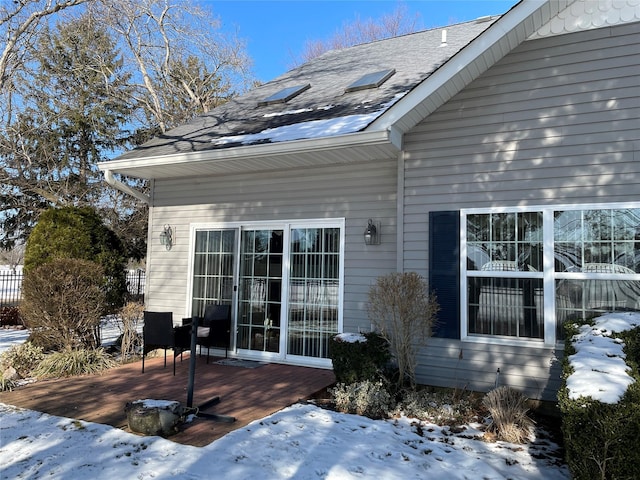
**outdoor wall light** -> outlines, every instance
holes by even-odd
[[[364,241],[366,245],[376,245],[380,244],[380,222],[375,222],[371,219],[369,219],[368,224],[364,232]]]
[[[166,250],[171,250],[173,242],[173,233],[172,229],[170,225],[166,224],[165,226],[164,224],[163,230],[160,234],[160,243],[165,246]]]

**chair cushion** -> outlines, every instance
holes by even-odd
[[[208,337],[210,332],[210,327],[200,327],[200,325],[197,329],[197,336],[200,337]]]

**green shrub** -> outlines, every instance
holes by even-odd
[[[534,422],[529,418],[528,413],[527,399],[519,392],[507,386],[503,386],[495,389],[486,394],[483,400],[483,404],[487,409],[491,416],[491,421],[488,430],[496,434],[497,438],[512,443],[526,443],[530,438],[533,432]]]
[[[14,345],[0,355],[0,373],[10,367],[14,369],[20,378],[28,378],[35,367],[44,357],[44,353],[42,348],[35,345],[30,342],[26,342],[19,345]]]
[[[564,382],[558,394],[559,405],[562,415],[562,428],[567,464],[575,480],[610,479],[640,479],[640,400],[640,376],[638,372],[638,359],[640,328],[613,335],[624,340],[625,346],[626,363],[631,367],[631,374],[635,379],[617,404],[604,403],[586,396],[570,400],[566,380],[573,370],[567,358],[576,353],[571,340],[577,331],[577,325],[567,329],[563,375]]]
[[[20,312],[19,308],[16,306],[4,306],[0,308],[0,326],[23,326],[23,321]]]
[[[66,349],[58,352],[54,352],[47,354],[37,367],[33,370],[33,374],[39,378],[55,377],[56,378],[87,374],[94,374],[117,365],[115,361],[102,348],[92,349]]]
[[[105,303],[105,296],[103,288],[103,275],[100,265],[84,260],[62,258],[54,260],[30,271],[23,281],[24,300],[21,308],[26,324],[31,330],[30,341],[47,350],[69,349],[78,347],[91,348],[99,346],[99,326]]]
[[[63,208],[53,208],[43,212],[28,239],[25,250],[24,265],[25,279],[33,269],[60,258],[70,258],[91,261],[101,265],[103,271],[107,305],[112,312],[123,305],[124,297],[127,292],[124,247],[116,234],[104,225],[99,215],[92,208],[65,207]]]
[[[337,382],[348,384],[365,381],[375,381],[382,378],[391,357],[388,342],[375,332],[370,332],[360,335],[363,341],[344,341],[345,334],[335,336],[330,344],[329,355],[333,363],[333,368]]]
[[[361,415],[376,419],[386,417],[393,408],[393,399],[382,381],[372,382],[367,380],[360,382],[349,384],[338,383],[335,388],[329,390],[335,402],[336,409],[344,413],[349,413]]]

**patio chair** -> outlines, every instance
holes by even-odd
[[[228,350],[230,346],[231,324],[231,305],[207,305],[203,317],[199,319],[197,333],[197,343],[202,353],[202,347],[207,347],[207,364],[209,361],[210,351],[209,349],[213,347],[225,349],[225,358],[228,358]]]
[[[184,327],[173,328],[173,316],[172,312],[158,312],[144,311],[143,341],[142,372],[144,374],[145,356],[150,352],[157,349],[164,349],[164,366],[166,369],[167,355],[167,349],[173,349],[174,353],[173,375],[177,371],[175,370],[176,356],[189,349],[188,335],[187,334],[189,330],[184,331]]]

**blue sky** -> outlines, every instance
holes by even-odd
[[[369,18],[376,19],[395,10],[400,2],[393,0],[358,0],[354,1],[332,0],[319,1],[315,0],[205,0],[208,6],[221,21],[223,30],[237,30],[240,37],[246,41],[248,52],[254,63],[254,74],[263,82],[271,80],[289,69],[293,58],[299,55],[306,40],[324,40],[329,38],[345,24],[359,18],[364,21]],[[418,15],[417,23],[422,30],[470,20],[483,16],[505,13],[518,0],[403,0],[411,19]]]

